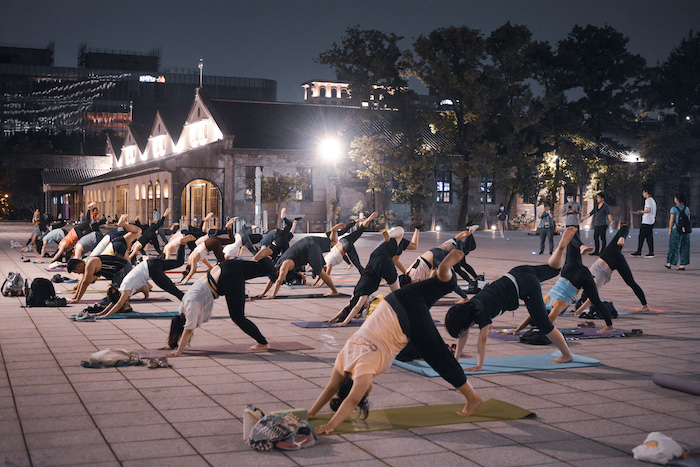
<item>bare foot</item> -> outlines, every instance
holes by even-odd
[[[363,221],[364,228],[365,227],[369,227],[369,225],[374,219],[378,217],[378,213],[377,212],[373,212],[368,218]]]
[[[617,245],[620,246],[624,246],[625,241],[624,237],[620,237],[617,242]]]
[[[167,208],[164,213],[163,216],[164,217],[168,217],[169,213],[171,212],[170,208]]]
[[[567,355],[563,355],[550,362],[551,363],[565,363],[573,361],[573,357],[572,353]]]
[[[456,414],[463,416],[472,416],[483,402],[483,400],[480,396],[476,395],[476,397],[472,397],[468,398],[463,409]]]
[[[256,344],[248,348],[248,350],[267,350],[270,348],[269,344],[262,344],[256,343]]]
[[[119,227],[120,227],[124,228],[127,224],[128,214],[123,214],[119,219],[117,225]]]
[[[635,310],[635,312],[639,312],[650,311],[648,305],[642,305],[641,307]]]
[[[594,248],[589,246],[583,245],[580,247],[580,251],[581,255],[583,255],[591,251],[594,251]]]
[[[181,238],[180,243],[182,245],[184,245],[191,241],[195,241],[196,239],[197,238],[193,235],[190,234]]]
[[[323,295],[325,296],[335,296],[339,295],[339,293],[336,289],[336,291],[330,291],[327,293]]]
[[[599,333],[607,333],[612,332],[615,330],[613,326],[606,326],[603,328],[596,332]]]

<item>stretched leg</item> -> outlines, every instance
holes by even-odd
[[[568,244],[575,238],[575,234],[579,231],[576,227],[568,227],[563,232],[559,243],[556,250],[554,252],[550,257],[548,261],[549,266],[555,269],[561,269],[563,264],[564,254],[567,250]],[[581,240],[578,240],[579,245]]]
[[[153,281],[157,285],[163,290],[181,300],[184,295],[167,276],[165,273],[166,267],[172,263],[176,263],[176,260],[169,260],[149,259],[148,262],[150,276]],[[184,246],[180,248],[183,252],[183,261],[184,259]]]
[[[236,275],[231,282],[226,285],[228,291],[225,295],[229,313],[232,320],[240,329],[251,337],[258,343],[250,348],[252,350],[265,349],[269,348],[269,344],[256,325],[245,316],[245,280],[242,275]]]

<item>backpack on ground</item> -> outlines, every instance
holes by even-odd
[[[551,342],[544,332],[537,328],[526,331],[520,338],[520,342],[525,344],[536,345],[547,345],[551,344]]]
[[[5,280],[2,285],[1,291],[3,296],[20,296],[24,295],[25,280],[22,278],[21,274],[13,272],[9,272]]]
[[[591,304],[588,312],[583,312],[580,316],[585,319],[604,319],[603,315],[595,304]],[[612,302],[605,301],[601,303],[603,303],[608,309],[611,318],[618,318],[618,313],[614,306]],[[584,313],[586,314],[584,317]]]
[[[305,420],[301,420],[293,413],[288,412],[280,414],[275,414],[263,415],[253,427],[248,438],[248,443],[254,450],[261,451],[269,451],[273,449],[276,443],[295,436],[299,430],[309,431],[313,436],[314,440],[319,438],[318,437],[309,423]]]
[[[67,302],[66,298],[60,298],[56,297],[54,286],[50,280],[45,278],[37,278],[32,281],[30,289],[26,299],[26,307],[33,307],[60,306],[66,306]]]
[[[685,211],[688,208],[684,207],[683,209],[678,209],[679,213],[677,223],[677,232],[682,235],[684,235],[692,233],[692,229],[689,218]]]

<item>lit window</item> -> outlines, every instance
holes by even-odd
[[[494,203],[493,196],[493,180],[490,178],[486,178],[482,177],[480,185],[480,203]]]
[[[437,173],[436,182],[436,198],[438,203],[451,203],[451,171],[441,171]]]

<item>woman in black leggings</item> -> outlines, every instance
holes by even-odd
[[[625,238],[629,232],[629,226],[623,225],[612,240],[600,253],[599,257],[593,265],[589,268],[595,280],[598,289],[602,288],[610,279],[613,272],[617,270],[624,281],[633,291],[639,300],[642,306],[635,311],[648,311],[649,309],[644,293],[640,286],[635,281],[628,264],[621,251],[624,245]],[[579,302],[581,305],[576,309],[576,314],[580,314],[584,309],[590,306],[591,302],[584,290]]]
[[[577,231],[567,247],[566,254],[566,261],[561,271],[561,276],[544,299],[548,301],[546,306],[549,311],[549,321],[553,322],[569,305],[574,302],[579,291],[583,289],[592,302],[597,306],[604,318],[606,326],[597,332],[602,333],[614,331],[612,320],[608,307],[600,300],[595,281],[589,269],[584,266],[581,257],[582,252],[590,251],[590,247],[583,246]],[[515,334],[530,323],[530,318],[526,318],[512,334]]]
[[[194,330],[210,319],[215,299],[222,295],[226,297],[229,314],[233,322],[243,331],[258,342],[249,349],[254,350],[263,350],[269,348],[268,342],[254,323],[245,317],[245,282],[249,279],[272,275],[275,266],[270,258],[264,258],[260,261],[226,260],[220,263],[203,277],[194,283],[184,296],[180,308],[180,315],[173,318],[168,339],[168,347],[174,350],[170,356],[179,356],[185,351],[191,340]]]
[[[564,254],[577,229],[569,226],[564,232],[559,244],[546,265],[531,266],[527,265],[515,267],[502,277],[490,284],[474,296],[469,302],[453,306],[448,311],[445,318],[445,327],[451,336],[458,339],[455,358],[459,358],[466,343],[470,327],[474,324],[478,324],[480,330],[477,344],[478,354],[477,365],[464,371],[479,371],[483,368],[487,338],[493,319],[508,310],[516,310],[519,306],[519,300],[523,300],[532,321],[558,348],[562,355],[551,362],[554,363],[565,363],[573,360],[573,356],[560,332],[550,322],[542,295],[541,282],[551,279],[557,276],[562,265]]]
[[[157,235],[158,230],[163,226],[166,218],[170,212],[170,207],[163,214],[161,218],[154,224],[153,224],[144,230],[140,238],[132,245],[130,254],[128,260],[133,263],[133,260],[139,251],[146,247],[146,245],[150,243],[155,249],[158,254],[162,254]]]
[[[371,389],[373,378],[387,370],[398,353],[410,341],[424,360],[465,397],[466,401],[463,409],[457,413],[462,416],[472,416],[483,400],[472,388],[458,362],[453,358],[433,322],[429,309],[440,298],[453,290],[456,278],[451,272],[451,267],[459,261],[464,254],[459,251],[453,251],[447,256],[438,269],[436,276],[398,290],[387,296],[353,336],[346,343],[336,359],[330,380],[308,413],[311,419],[329,402],[335,413],[328,423],[315,429],[318,434],[332,433],[364,400]]]

